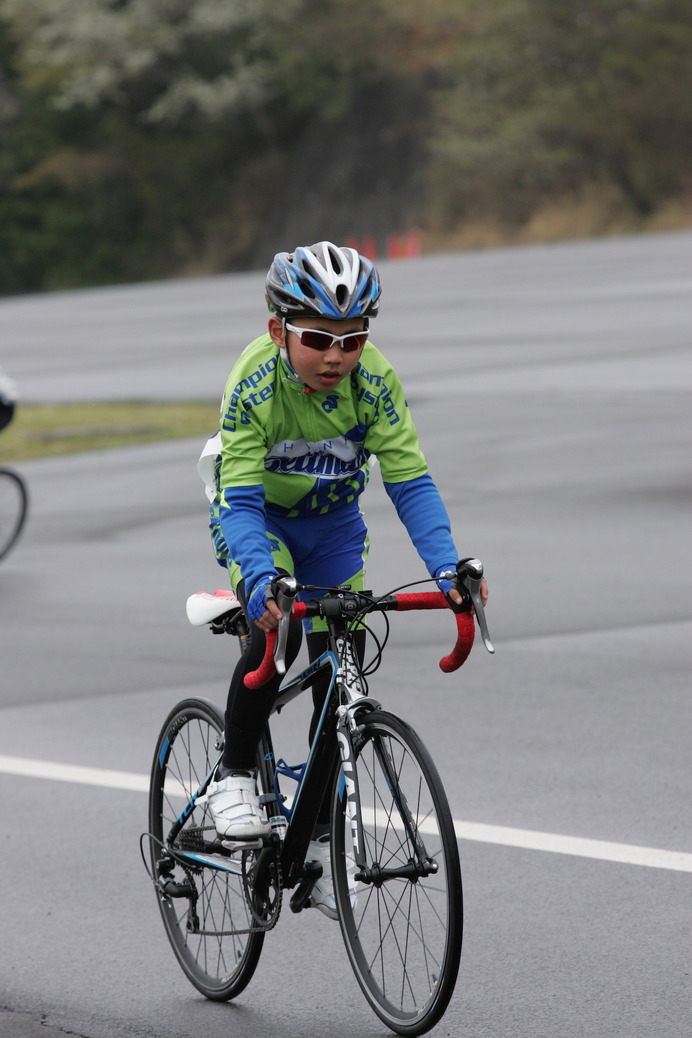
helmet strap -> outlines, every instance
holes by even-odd
[[[288,340],[286,326],[286,320],[285,317],[282,321],[284,336],[284,346],[281,357],[281,362],[288,371],[289,379],[293,384],[301,386],[306,394],[315,392],[312,388],[307,385],[291,364],[288,346]]]

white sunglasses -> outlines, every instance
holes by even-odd
[[[298,335],[302,345],[323,353],[337,343],[345,353],[354,352],[362,348],[367,340],[369,332],[367,327],[361,331],[345,333],[339,336],[323,330],[297,327],[284,321],[284,328]]]

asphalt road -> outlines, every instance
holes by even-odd
[[[492,659],[478,646],[459,675],[443,676],[435,666],[451,638],[443,617],[397,617],[376,693],[417,727],[441,768],[455,819],[461,822],[467,920],[461,976],[450,1009],[434,1034],[485,1038],[688,1038],[692,1030],[690,971],[692,828],[690,822],[691,648],[692,233],[460,255],[382,264],[384,296],[374,338],[402,373],[433,474],[447,499],[460,552],[484,558],[492,593],[488,616],[497,652]],[[137,847],[146,822],[146,778],[157,733],[169,706],[188,693],[223,700],[234,646],[186,624],[183,601],[191,591],[224,584],[207,544],[203,490],[194,468],[200,444],[181,442],[22,464],[32,495],[31,523],[20,544],[0,569],[0,787],[3,802],[0,1000],[1,1038],[276,1038],[367,1038],[384,1034],[352,979],[336,926],[317,913],[285,914],[267,940],[257,977],[235,1005],[206,1003],[184,979],[167,945]],[[263,326],[262,276],[250,275],[0,301],[0,362],[20,384],[25,400],[218,397],[235,354]],[[364,501],[372,532],[371,584],[380,591],[423,574],[376,480]],[[301,703],[282,717],[285,757],[301,751],[306,713]],[[82,771],[59,779],[55,764],[98,768],[90,785]]]

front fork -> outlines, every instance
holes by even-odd
[[[360,712],[365,708],[369,711],[378,706],[370,700],[361,701],[359,700],[347,706],[338,707],[336,736],[340,755],[346,805],[346,814],[350,824],[353,855],[359,874],[366,868],[363,824],[356,762],[356,749],[359,725],[354,713],[357,708]]]
[[[408,838],[408,844],[414,853],[409,861],[393,869],[383,869],[380,862],[367,862],[363,820],[356,762],[363,714],[379,708],[379,703],[363,698],[341,707],[337,710],[337,739],[341,760],[347,816],[350,826],[353,854],[356,866],[356,879],[363,883],[379,886],[391,879],[407,879],[414,882],[419,878],[437,872],[438,864],[427,852],[417,825],[413,818],[404,793],[399,785],[394,764],[384,744],[376,745],[375,752],[391,793],[399,821]]]

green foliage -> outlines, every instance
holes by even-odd
[[[548,203],[597,187],[616,194],[623,209],[640,218],[692,189],[692,4],[687,0],[495,0],[372,0],[367,4],[312,0],[120,0],[0,0],[0,292],[16,292],[236,269],[264,263],[275,247],[289,247],[304,238],[397,231],[412,225],[446,234],[470,220],[486,217],[517,228]]]
[[[499,214],[506,220],[522,221],[544,198],[564,194],[589,183],[614,182],[633,210],[646,215],[667,196],[689,186],[688,172],[692,149],[692,110],[688,102],[692,86],[692,7],[687,0],[584,0],[509,0],[493,5],[478,1],[469,5],[470,25],[449,65],[447,86],[437,94],[437,116],[432,169],[440,218],[460,220],[468,213]]]
[[[112,105],[128,110],[142,123],[179,125],[194,118],[217,120],[232,117],[237,110],[256,109],[266,100],[271,74],[269,61],[278,30],[287,26],[299,0],[282,0],[280,6],[268,0],[194,0],[123,0],[117,4],[109,0],[62,0],[58,8],[52,0],[5,0],[5,7],[24,39],[23,55],[30,87],[51,90],[55,107],[65,109],[80,107],[95,110]]]

